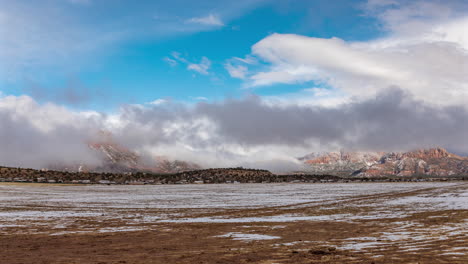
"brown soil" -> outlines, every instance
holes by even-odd
[[[97,264],[112,263],[261,263],[269,264],[278,263],[440,263],[468,263],[468,237],[465,231],[442,236],[443,227],[456,226],[467,227],[468,210],[427,210],[398,218],[364,219],[349,221],[304,221],[280,223],[156,223],[142,225],[147,230],[100,233],[67,233],[60,235],[54,235],[38,232],[18,232],[20,228],[12,228],[10,233],[0,235],[0,263],[10,264],[29,263],[81,263],[93,263]],[[353,214],[369,210],[365,205],[380,199],[388,199],[416,194],[415,192],[363,196],[338,202],[331,210],[314,205],[301,204],[299,209],[288,206],[259,209],[231,210],[221,210],[209,213],[200,213],[194,210],[193,216],[221,216],[236,217],[293,214],[301,212],[310,215],[343,214]],[[388,232],[401,229],[404,223],[417,224],[425,238],[420,240],[404,238],[394,239],[383,236]],[[259,234],[281,237],[277,239],[251,241],[235,240],[230,237],[219,237],[232,232],[247,234]],[[343,246],[360,238],[374,237],[374,246],[369,248],[351,249]],[[98,226],[107,227],[110,223],[77,219],[76,225],[68,227],[65,231],[74,231],[85,226]],[[416,235],[417,227],[408,227],[400,230]],[[117,227],[125,228],[125,223],[111,223]],[[427,189],[418,193],[434,191]],[[466,188],[465,184],[457,187]],[[50,227],[45,226],[43,231]]]

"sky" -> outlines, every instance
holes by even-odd
[[[439,146],[460,154],[468,153],[468,13],[467,1],[344,0],[328,1],[322,0],[152,1],[100,0],[0,0],[0,146],[0,164],[13,166],[40,167],[56,162],[90,162],[95,159],[85,143],[99,139],[99,131],[109,131],[119,143],[142,155],[194,161],[208,167],[240,165],[273,169],[289,169],[297,165],[297,157],[313,152],[345,149],[363,151],[400,151]]]

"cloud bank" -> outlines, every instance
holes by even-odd
[[[242,99],[233,99],[212,103],[202,102],[192,106],[172,102],[154,105],[130,105],[122,107],[116,115],[108,115],[91,112],[74,112],[52,104],[39,105],[28,96],[0,98],[0,117],[2,124],[0,143],[5,151],[1,151],[0,162],[5,165],[16,166],[39,167],[55,162],[77,163],[95,160],[86,143],[96,139],[99,130],[111,131],[119,143],[137,152],[152,155],[163,155],[173,158],[194,161],[208,167],[231,166],[258,164],[266,168],[279,170],[272,165],[283,163],[285,167],[300,166],[294,158],[312,151],[345,149],[398,151],[424,147],[442,146],[457,152],[468,153],[468,146],[459,143],[468,141],[468,110],[461,106],[437,106],[425,103],[399,88],[389,88],[366,100],[355,100],[337,107],[272,105],[261,98],[253,96]]]
[[[28,96],[17,97],[9,96],[0,98],[0,143],[1,147],[0,156],[0,164],[10,166],[40,168],[56,164],[96,164],[99,160],[95,153],[89,151],[87,143],[97,136],[96,129],[100,126],[101,118],[97,118],[99,114],[80,112],[73,112],[57,105],[50,104],[40,105]]]

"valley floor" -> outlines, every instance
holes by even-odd
[[[0,263],[238,263],[448,263],[468,263],[468,184],[462,182],[440,183],[365,183],[201,185],[131,186],[88,186],[33,184],[0,184]]]

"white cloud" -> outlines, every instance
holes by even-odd
[[[209,14],[209,15],[202,17],[197,17],[187,20],[188,23],[192,23],[205,25],[214,26],[224,26],[224,24],[220,18],[219,15],[213,14]]]
[[[64,0],[30,1],[22,1],[0,0],[0,82],[21,81],[25,79],[41,82],[49,82],[51,78],[62,78],[71,74],[100,65],[99,61],[119,50],[119,46],[140,40],[161,40],[174,37],[218,28],[224,23],[220,18],[227,21],[243,15],[247,11],[259,5],[262,0],[218,1],[206,1],[202,4],[187,3],[191,8],[174,9],[174,4],[170,1],[152,1],[141,3],[130,4],[124,1]],[[88,12],[76,12],[82,7],[86,8]],[[209,14],[205,17],[197,17],[197,14]],[[211,10],[220,10],[220,13],[210,13]],[[157,21],[151,18],[159,17]]]
[[[156,99],[156,100],[149,102],[146,104],[155,105],[159,105],[169,102],[165,99]]]
[[[171,67],[174,67],[178,65],[178,62],[175,60],[168,57],[163,58],[164,61],[168,63]]]
[[[234,78],[242,79],[246,79],[249,74],[249,70],[247,66],[253,66],[257,64],[258,64],[257,58],[251,55],[248,55],[244,57],[246,58],[233,57],[230,59],[226,60],[226,62],[224,65],[225,68],[228,72],[231,77]]]
[[[263,96],[262,98],[266,104],[273,106],[294,107],[294,106],[313,107],[338,108],[343,106],[343,105],[352,101],[352,99],[340,92],[335,90],[331,90],[323,88],[313,87],[315,88],[308,88],[295,92],[277,95],[267,96]]]
[[[312,81],[326,84],[352,96],[369,97],[390,86],[398,86],[411,92],[418,98],[437,104],[461,104],[468,101],[468,16],[452,18],[446,15],[448,6],[437,9],[435,4],[420,3],[410,8],[401,7],[392,13],[388,10],[378,13],[391,31],[388,37],[364,42],[349,42],[336,38],[326,39],[287,34],[273,34],[263,39],[252,47],[252,54],[270,64],[268,71],[257,72],[246,81],[249,86],[261,86],[282,83],[290,84]],[[426,17],[420,18],[420,10],[425,10]],[[434,11],[433,16],[429,10],[441,10],[441,14]],[[407,10],[413,10],[414,14]]]
[[[245,79],[247,74],[248,74],[248,69],[246,66],[238,65],[233,65],[230,63],[226,63],[225,65],[225,69],[227,70],[231,77],[235,78],[244,79]]]
[[[211,61],[206,57],[202,57],[200,63],[194,63],[183,57],[181,53],[175,51],[171,53],[172,58],[168,57],[163,58],[163,60],[167,62],[170,66],[174,67],[174,66],[178,65],[179,62],[187,65],[188,70],[197,72],[200,74],[204,75],[208,75],[210,71],[208,71],[211,67]]]
[[[252,65],[257,63],[258,62],[256,58],[250,55],[246,55],[248,56],[245,56],[245,58],[233,57],[232,60],[236,60],[243,63]]]
[[[381,0],[379,1],[370,1],[364,6],[364,10],[370,15],[378,18],[386,29],[393,34],[402,35],[410,35],[415,34],[419,36],[421,32],[426,30],[435,24],[439,24],[447,21],[448,20],[456,19],[467,14],[459,13],[458,9],[461,2],[456,0],[441,2],[443,1],[412,1],[410,2],[398,0],[389,1]]]
[[[468,129],[468,110],[460,107],[435,107],[416,100],[410,95],[397,89],[389,90],[369,100],[349,100],[337,101],[340,91],[311,88],[298,93],[274,97],[249,97],[242,99],[229,99],[218,102],[201,102],[196,104],[173,102],[122,106],[118,111],[112,114],[102,114],[91,111],[78,112],[51,103],[40,104],[27,96],[9,96],[0,98],[0,144],[4,151],[0,151],[0,165],[33,167],[38,168],[55,163],[76,164],[99,161],[87,147],[87,143],[98,140],[99,131],[110,131],[117,142],[141,154],[149,153],[153,156],[162,155],[177,159],[193,161],[207,167],[246,166],[269,168],[279,161],[283,166],[296,166],[294,157],[313,151],[334,150],[341,148],[357,148],[367,150],[394,151],[438,145],[462,152],[467,152],[467,146],[459,142],[465,142]],[[316,103],[304,101],[308,97]]]
[[[0,118],[2,125],[0,132],[0,143],[3,147],[0,153],[0,164],[4,165],[40,168],[44,166],[61,163],[72,164],[87,163],[94,164],[100,160],[89,151],[86,142],[96,136],[104,116],[93,111],[79,112],[71,111],[63,107],[48,103],[41,105],[28,96],[7,96],[0,99]]]
[[[259,72],[255,74],[250,77],[250,82],[247,83],[247,87],[264,86],[270,85],[278,83],[288,84],[301,83],[307,82],[313,80],[319,80],[320,78],[318,70],[312,67],[299,66],[299,67],[283,65],[283,67],[272,67],[271,71],[265,72]]]
[[[9,96],[0,98],[0,119],[2,126],[0,133],[0,143],[5,151],[0,152],[0,164],[4,166],[16,166],[40,168],[56,164],[99,164],[99,158],[87,147],[87,143],[99,140],[99,131],[110,131],[117,142],[126,146],[139,153],[149,153],[155,156],[163,155],[170,158],[191,161],[207,167],[218,167],[247,165],[255,167],[269,168],[271,159],[295,166],[300,165],[294,157],[299,153],[304,153],[307,148],[286,146],[281,144],[268,144],[268,146],[251,146],[224,139],[218,130],[218,125],[210,116],[211,110],[207,109],[205,114],[197,113],[196,106],[173,104],[160,99],[145,105],[127,105],[114,114],[105,115],[92,111],[77,112],[51,103],[40,104],[27,96]],[[203,96],[197,100],[207,100]]]
[[[209,70],[211,66],[211,62],[208,58],[204,57],[202,57],[201,62],[197,64],[198,63],[192,63],[188,64],[187,69],[190,70],[195,71],[199,73],[204,75],[208,75],[209,74],[208,70]]]
[[[171,56],[176,60],[181,62],[184,63],[188,64],[189,63],[183,56],[182,58],[182,54],[178,52],[174,51],[172,53],[171,51]]]

